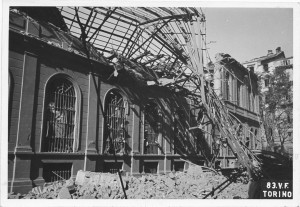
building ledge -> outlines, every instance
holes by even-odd
[[[38,152],[33,154],[36,154],[34,155],[45,156],[82,156],[85,154],[82,152],[70,153],[54,152]]]
[[[242,107],[238,106],[235,104],[229,101],[225,101],[226,106],[229,111],[230,112],[236,114],[245,118],[250,119],[257,122],[259,121],[259,114],[256,113]]]

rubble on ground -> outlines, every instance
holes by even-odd
[[[163,175],[146,174],[139,177],[129,176],[122,176],[123,183],[126,193],[128,199],[197,199],[202,198],[226,180],[227,178],[222,175],[217,175],[212,172],[201,172],[191,168],[191,169],[186,172],[173,172]],[[94,199],[125,199],[118,174],[102,173],[83,171],[78,171],[75,182],[72,179],[64,181],[49,183],[45,183],[43,187],[35,187],[28,194],[22,195],[19,194],[15,195],[12,193],[7,196],[11,199]],[[206,198],[219,199],[228,199],[247,198],[247,184],[244,183],[242,179],[232,183],[221,192],[217,193],[219,189],[212,195]]]

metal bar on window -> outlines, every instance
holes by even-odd
[[[47,135],[45,143],[45,150],[49,152],[68,152],[72,151],[71,145],[73,145],[75,122],[75,108],[76,100],[75,91],[73,86],[71,82],[65,79],[59,78],[51,82],[47,90],[47,96],[50,96],[45,100],[49,100],[49,103],[46,104],[49,111],[47,119]]]

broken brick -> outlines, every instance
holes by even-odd
[[[69,192],[68,188],[64,187],[62,188],[61,188],[58,194],[58,199],[71,199],[71,194]]]

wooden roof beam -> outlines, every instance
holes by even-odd
[[[88,41],[88,43],[101,28],[103,25],[112,14],[117,8],[115,8],[111,11],[108,11],[105,17],[99,26],[90,37]]]
[[[122,44],[124,40],[124,39],[128,39],[126,37],[129,31],[130,31],[130,27],[132,26],[132,22],[131,22],[127,30],[126,31],[126,32],[123,37],[121,42],[120,43],[119,47],[117,48],[117,52],[118,51]],[[128,42],[127,41],[127,43],[128,43]],[[122,52],[122,54],[123,54],[123,53]]]
[[[151,35],[151,36],[146,39],[141,45],[139,45],[137,49],[133,52],[130,54],[132,55],[136,52],[148,41],[162,29],[169,21],[166,22],[165,22],[152,34]]]
[[[127,54],[126,55],[127,58],[129,58],[129,57],[134,46],[134,45],[138,45],[137,42],[138,38],[140,37],[144,30],[145,29],[140,29],[139,33],[138,33],[134,39],[134,40],[133,42],[131,38],[131,41],[132,43],[128,50]]]
[[[128,40],[122,52],[122,54],[123,56],[126,49],[129,44],[130,41],[133,41],[131,40],[133,36],[138,28],[139,27],[135,27],[135,28]]]
[[[93,9],[93,11],[94,15],[90,25],[88,28],[87,34],[89,34],[91,27],[93,24],[97,15],[96,11],[95,13],[94,11]]]
[[[116,34],[113,35],[115,36],[123,39],[130,40],[129,38]],[[99,31],[103,32],[107,34],[112,34],[112,33],[105,30],[100,29]],[[97,30],[96,29],[98,28],[91,26],[89,26],[89,28]],[[71,20],[71,18],[65,17],[63,18],[70,20]]]
[[[87,20],[86,21],[85,25],[83,26],[83,30],[86,31],[87,26],[93,13],[94,9],[95,8],[93,8],[90,13]],[[80,37],[81,39],[81,36]]]
[[[84,27],[80,20],[80,17],[79,16],[77,7],[75,7],[75,14],[77,19],[77,23],[79,24],[81,31],[80,39],[83,40],[84,44],[87,37],[85,32]]]
[[[153,38],[160,43],[165,46],[165,48],[169,50],[172,54],[180,59],[183,63],[187,64],[186,58],[185,60],[181,55],[179,55],[177,54],[169,44],[165,42],[165,40],[161,38],[161,37],[156,34]]]

